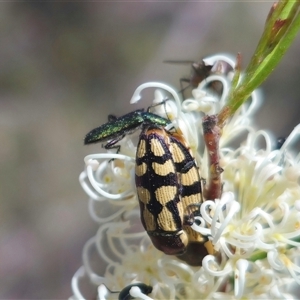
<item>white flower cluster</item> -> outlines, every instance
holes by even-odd
[[[252,114],[259,105],[259,94],[256,92],[251,95],[250,104],[242,106],[224,127],[220,146],[223,188],[222,199],[206,199],[200,209],[202,217],[196,217],[192,229],[209,238],[212,242],[217,254],[204,256],[202,267],[192,267],[175,257],[166,255],[155,249],[140,222],[140,213],[135,189],[134,176],[136,143],[134,135],[127,136],[119,142],[121,149],[119,155],[112,152],[89,155],[85,158],[86,169],[80,174],[80,183],[89,197],[89,210],[93,219],[100,224],[97,234],[86,243],[83,252],[83,265],[75,274],[72,281],[73,295],[72,299],[96,298],[101,299],[118,299],[119,293],[127,286],[137,282],[137,285],[128,289],[128,295],[121,299],[279,299],[295,299],[295,284],[300,284],[299,250],[300,242],[300,156],[296,157],[289,148],[299,133],[300,126],[296,127],[280,149],[274,149],[271,138],[265,131],[256,131],[251,122]],[[159,83],[147,83],[139,87],[134,94],[131,102],[139,101],[142,90],[146,88],[156,88],[153,104],[161,103],[167,96],[170,100],[153,108],[153,112],[172,121],[172,125],[183,133],[195,155],[203,178],[208,175],[208,156],[202,142],[202,127],[201,120],[204,115],[218,113],[222,107],[228,93],[235,63],[230,57],[223,55],[216,55],[203,60],[206,65],[212,66],[211,74],[192,91],[193,98],[182,100],[180,95],[172,87]],[[150,295],[139,284],[143,283],[152,287]],[[239,146],[232,146],[237,137],[244,140]],[[264,150],[259,146],[262,141],[265,145]],[[213,85],[219,85],[218,89]]]

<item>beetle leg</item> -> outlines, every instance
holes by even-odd
[[[183,98],[184,100],[185,98],[184,91],[190,87],[191,87],[190,79],[188,78],[180,78],[180,89],[179,93],[181,93]],[[185,87],[185,84],[184,83],[188,83]]]
[[[116,120],[118,118],[114,115],[110,114],[109,116],[108,114],[108,121],[111,122]]]
[[[183,224],[186,225],[191,226],[195,221],[194,217],[200,215],[200,209],[201,203],[194,203],[196,204],[191,204],[187,206],[187,211],[185,215],[184,213],[184,217]],[[194,209],[195,207],[197,208],[196,210]]]
[[[108,150],[111,149],[118,149],[116,153],[119,153],[121,146],[119,145],[114,145],[125,137],[125,133],[124,135],[122,135],[110,141],[106,144],[105,143],[104,148]]]
[[[125,134],[115,139],[110,141],[106,144],[103,147],[103,145],[101,146],[108,150],[111,149],[117,149],[116,154],[118,154],[120,150],[121,146],[119,145],[114,145],[118,142],[125,137]],[[115,159],[111,159],[111,160],[108,161],[110,162],[114,160]]]

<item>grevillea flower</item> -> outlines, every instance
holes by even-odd
[[[220,145],[223,189],[221,199],[205,199],[200,208],[201,216],[195,218],[192,229],[207,237],[212,243],[217,255],[208,255],[204,257],[201,267],[193,267],[175,257],[167,255],[157,250],[152,244],[141,224],[139,207],[134,180],[135,154],[139,131],[127,136],[119,142],[120,151],[117,155],[113,149],[103,153],[89,155],[84,159],[86,167],[80,176],[80,183],[89,197],[89,211],[93,219],[100,224],[98,231],[86,244],[83,251],[83,265],[75,274],[72,281],[73,299],[95,298],[100,299],[117,299],[121,290],[134,283],[143,283],[152,287],[152,291],[145,292],[138,284],[128,289],[128,297],[143,299],[289,299],[295,298],[295,285],[300,284],[300,268],[297,263],[300,255],[300,189],[299,185],[300,167],[300,156],[293,153],[291,146],[300,132],[300,125],[295,128],[280,149],[274,149],[274,142],[268,133],[254,128],[252,122],[253,113],[260,103],[260,95],[256,90],[246,105],[243,105],[224,127]],[[166,84],[153,82],[144,84],[137,88],[130,103],[140,101],[143,89],[154,88],[154,104],[164,103],[153,107],[152,112],[172,121],[171,127],[180,130],[188,142],[198,163],[202,179],[208,177],[208,156],[203,143],[202,124],[203,116],[218,113],[223,106],[230,87],[235,60],[225,55],[216,55],[204,59],[204,64],[212,66],[211,74],[192,91],[192,97],[182,100],[182,95]]]

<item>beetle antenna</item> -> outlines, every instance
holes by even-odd
[[[151,108],[164,104],[165,106],[165,103],[169,100],[171,100],[169,98],[165,98],[165,99],[158,103],[153,104],[147,108],[147,112],[150,112]],[[166,109],[165,107],[165,111],[167,115]]]

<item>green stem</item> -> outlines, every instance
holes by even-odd
[[[292,28],[288,31],[286,35],[282,37],[282,38],[274,49],[272,55],[269,55],[261,64],[253,75],[252,80],[249,81],[247,86],[250,92],[252,89],[252,91],[260,85],[272,71],[280,61],[292,43],[298,32],[300,28],[300,15],[298,14],[293,23]]]
[[[236,110],[246,101],[254,90],[259,87],[275,68],[280,61],[295,38],[300,28],[300,16],[298,11],[299,9],[300,1],[283,0],[273,5],[266,22],[266,25],[264,31],[253,56],[247,68],[238,85],[233,85],[229,94],[227,104],[221,111],[219,115],[219,120],[218,124],[220,127],[224,126],[226,119],[233,115]]]

